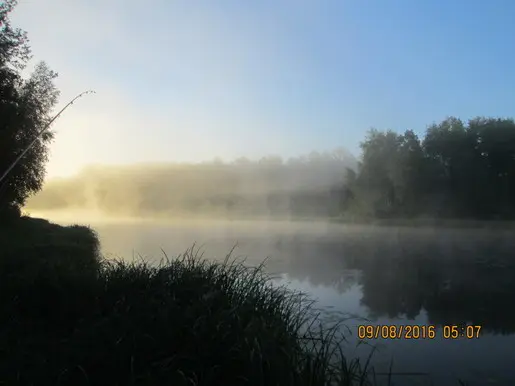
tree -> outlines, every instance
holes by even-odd
[[[368,132],[367,136],[360,146],[363,152],[358,175],[354,178],[354,196],[359,198],[362,203],[361,206],[365,204],[371,208],[373,215],[383,217],[393,215],[397,210],[406,182],[402,180],[401,145],[403,140],[402,136],[390,130],[383,132],[373,129]],[[363,211],[362,207],[359,211]]]
[[[469,131],[473,141],[475,153],[475,164],[476,172],[475,189],[478,203],[477,207],[482,210],[481,215],[492,215],[496,217],[515,217],[515,123],[514,119],[484,118],[479,117],[469,121]]]
[[[19,69],[25,68],[26,64],[31,57],[31,52],[28,43],[27,33],[18,28],[14,29],[12,27],[8,16],[19,2],[16,0],[5,0],[0,6],[0,65],[3,69],[6,66],[10,66]]]
[[[428,176],[432,179],[433,193],[440,198],[441,212],[448,216],[480,218],[505,217],[513,217],[515,210],[514,200],[515,194],[514,186],[515,148],[515,123],[512,119],[476,118],[469,120],[468,125],[456,118],[451,117],[438,124],[431,125],[428,129],[423,143],[423,147],[431,166]]]
[[[399,137],[399,144],[397,156],[396,185],[395,183],[398,207],[396,208],[398,213],[407,216],[413,216],[419,211],[420,199],[424,194],[428,188],[427,179],[427,166],[422,147],[418,136],[411,130],[407,130],[403,135]]]
[[[465,123],[454,116],[428,126],[422,142],[410,129],[401,135],[394,132],[371,130],[361,145],[363,153],[357,172],[347,171],[347,189],[344,193],[344,210],[379,217],[391,216],[410,217],[422,215],[441,217],[484,219],[515,219],[515,123],[514,119],[488,118],[475,118]]]
[[[20,72],[26,65],[31,57],[26,32],[12,28],[8,16],[17,4],[17,0],[7,0],[0,7],[0,173],[4,172],[12,163],[37,136],[40,131],[51,121],[50,113],[58,101],[59,93],[54,84],[54,79],[58,76],[43,62],[37,64],[34,71],[28,79],[22,79]],[[0,217],[18,213],[28,197],[41,189],[46,171],[45,167],[48,157],[48,147],[53,137],[53,132],[47,131],[39,138],[21,160],[1,183],[0,188]]]

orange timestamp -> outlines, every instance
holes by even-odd
[[[411,339],[417,340],[430,339],[434,339],[439,336],[445,339],[457,339],[461,338],[470,339],[476,339],[480,337],[481,325],[467,325],[463,326],[457,325],[445,325],[441,326],[431,325],[358,325],[358,338],[361,339]]]

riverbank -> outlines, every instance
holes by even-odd
[[[63,227],[44,220],[25,217],[15,223],[1,229],[0,236],[0,384],[13,385],[154,385],[163,384],[186,385],[337,385],[367,384],[368,368],[357,360],[347,361],[340,352],[334,363],[329,360],[340,339],[333,329],[321,333],[316,320],[306,331],[306,320],[316,316],[309,300],[284,288],[273,287],[262,269],[246,268],[228,258],[225,263],[210,263],[197,257],[192,248],[178,259],[171,260],[155,268],[142,263],[132,264],[102,260],[98,252],[98,238],[90,228],[78,226]]]

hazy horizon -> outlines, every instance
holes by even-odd
[[[467,2],[464,8],[460,2],[398,0],[386,3],[379,1],[293,1],[246,3],[228,0],[218,2],[156,1],[142,11],[141,2],[115,0],[108,2],[77,0],[50,0],[43,2],[21,0],[12,15],[12,24],[27,30],[35,61],[44,60],[59,74],[56,84],[61,91],[60,108],[81,91],[93,88],[97,93],[80,100],[55,123],[56,138],[51,147],[48,177],[71,176],[90,163],[110,165],[156,162],[198,162],[218,157],[233,159],[242,156],[257,158],[271,153],[288,157],[341,144],[358,157],[360,142],[369,128],[403,130],[412,129],[420,135],[430,123],[451,115],[466,119],[476,116],[512,116],[515,79],[511,66],[511,53],[505,49],[510,43],[511,14],[515,3],[499,0],[491,2]]]
[[[40,192],[29,198],[25,206],[27,210],[41,212],[70,210],[75,213],[89,211],[96,213],[96,217],[107,216],[140,218],[190,216],[219,217],[290,217],[294,214],[308,216],[328,216],[330,212],[336,214],[346,176],[346,169],[356,170],[358,160],[343,148],[337,148],[330,152],[314,152],[285,160],[278,156],[270,156],[255,160],[240,158],[226,162],[219,160],[193,164],[168,162],[154,163],[135,163],[131,165],[94,165],[84,168],[73,176],[48,179]]]

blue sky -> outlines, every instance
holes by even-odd
[[[35,59],[44,60],[60,75],[57,83],[62,92],[61,105],[83,90],[93,88],[98,94],[89,95],[68,110],[54,126],[57,133],[48,169],[50,177],[73,174],[87,164],[113,164],[168,161],[195,162],[220,157],[228,160],[241,156],[253,158],[276,153],[285,157],[343,146],[359,156],[358,145],[369,128],[404,130],[410,128],[421,134],[427,125],[451,115],[467,119],[478,115],[497,116],[515,116],[515,2],[507,0],[474,1],[454,0],[296,0],[257,1],[217,0],[155,0],[144,2],[132,0],[22,0],[12,16],[13,23],[28,31]]]

